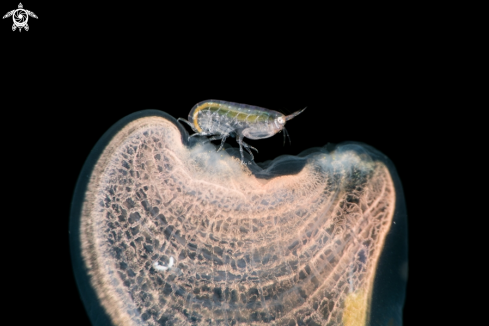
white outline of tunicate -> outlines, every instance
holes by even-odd
[[[159,271],[165,271],[173,266],[174,262],[174,259],[171,255],[168,266],[159,265],[157,261],[154,262],[153,265],[154,268]]]

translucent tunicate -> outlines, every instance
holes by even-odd
[[[195,137],[188,141],[188,133],[174,118],[161,111],[148,110],[132,114],[115,124],[99,141],[87,160],[80,175],[73,200],[70,227],[72,260],[79,290],[91,321],[95,325],[335,325],[353,326],[374,325],[401,325],[407,275],[407,246],[406,213],[401,185],[392,163],[384,155],[364,144],[351,142],[307,150],[296,157],[284,156],[262,164],[242,165],[238,150],[226,145],[224,151],[216,152],[216,146]]]

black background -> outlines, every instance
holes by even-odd
[[[284,154],[296,155],[307,148],[345,141],[359,141],[371,145],[389,157],[397,168],[404,189],[409,221],[409,277],[404,315],[405,325],[443,325],[460,313],[460,309],[447,309],[453,303],[440,266],[448,266],[448,254],[439,237],[452,217],[448,213],[443,223],[439,223],[440,212],[433,211],[433,203],[439,202],[446,165],[454,157],[445,153],[446,147],[458,147],[439,129],[447,124],[447,107],[456,100],[450,84],[456,72],[446,55],[442,29],[425,23],[425,17],[417,16],[417,30],[408,18],[364,16],[360,9],[331,9],[318,13],[316,8],[276,8],[270,11],[243,5],[239,8],[174,8],[149,4],[77,6],[66,4],[48,6],[37,2],[24,2],[24,8],[35,12],[39,19],[29,18],[30,31],[12,32],[10,19],[1,20],[0,31],[2,47],[2,168],[4,175],[4,215],[2,245],[6,265],[4,280],[12,313],[22,321],[17,324],[89,325],[71,270],[68,230],[70,203],[79,172],[95,143],[112,124],[132,112],[147,109],[163,110],[175,117],[186,117],[194,104],[205,99],[217,99],[250,104],[288,113],[307,107],[305,113],[286,124],[293,143],[282,146],[282,135],[249,143],[260,151],[254,158],[259,162]],[[5,12],[17,8],[17,3],[6,1],[0,7]]]

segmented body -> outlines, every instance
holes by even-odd
[[[207,141],[222,139],[218,152],[221,149],[227,137],[231,136],[236,138],[240,148],[242,162],[244,162],[243,147],[247,150],[253,161],[253,155],[249,149],[257,150],[243,141],[243,138],[258,139],[268,138],[281,131],[284,127],[285,121],[291,119],[302,111],[286,116],[279,112],[255,106],[217,100],[209,100],[198,103],[194,106],[190,112],[187,120],[181,118],[177,119],[187,123],[196,133],[190,136],[214,136]]]
[[[253,129],[269,129],[271,123],[278,117],[284,117],[284,115],[278,112],[255,106],[223,101],[213,100],[201,102],[193,107],[189,114],[189,121],[192,121],[197,131],[202,132],[224,134],[232,132],[236,130]]]

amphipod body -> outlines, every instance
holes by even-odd
[[[221,139],[221,144],[217,151],[221,150],[226,139],[229,136],[235,137],[240,147],[240,151],[242,163],[244,163],[243,147],[247,150],[253,161],[254,157],[250,149],[258,150],[244,142],[242,138],[257,139],[264,139],[272,136],[284,129],[284,143],[286,130],[284,127],[285,123],[301,113],[304,109],[287,116],[279,112],[255,106],[230,102],[215,100],[208,100],[196,104],[189,113],[188,121],[182,118],[177,119],[188,124],[196,133],[188,137],[199,136],[213,136],[207,140],[209,141]]]

